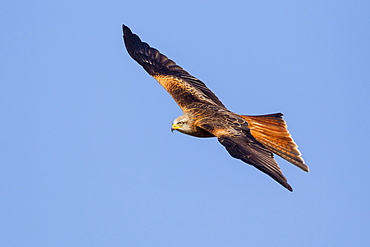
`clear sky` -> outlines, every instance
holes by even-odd
[[[8,247],[31,246],[177,246],[285,246],[289,247],[336,246],[370,246],[370,165],[368,159],[370,112],[370,1],[364,1],[148,1],[33,1],[16,0],[3,2],[0,11],[0,129],[0,246]],[[277,159],[295,192],[291,193],[257,169],[231,157],[216,139],[198,139],[170,131],[171,123],[182,112],[164,89],[129,57],[123,45],[121,26],[123,22],[143,39],[207,84],[230,110],[243,114],[262,114],[282,112],[311,172],[306,173],[281,159]]]

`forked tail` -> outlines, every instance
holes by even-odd
[[[256,116],[239,115],[248,122],[249,128],[252,136],[259,142],[272,152],[278,155],[283,158],[307,172],[310,170],[305,164],[300,152],[297,147],[287,128],[286,122],[284,120],[281,113],[275,113],[277,114],[272,114]]]

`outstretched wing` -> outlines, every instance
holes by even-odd
[[[275,180],[290,191],[293,191],[292,187],[287,183],[287,179],[283,174],[273,156],[273,153],[266,148],[261,144],[255,140],[252,136],[243,135],[233,136],[222,136],[218,138],[219,142],[224,146],[225,146],[230,155],[235,158],[240,159],[244,162],[252,165],[261,171],[265,173]]]
[[[184,112],[191,103],[199,102],[225,107],[213,92],[200,80],[192,76],[181,67],[154,48],[150,47],[147,43],[141,41],[139,37],[131,32],[131,31],[127,26],[123,25],[124,42],[127,50],[131,57],[136,61],[153,77],[167,90]]]
[[[222,112],[218,111],[218,115],[214,115],[197,121],[197,126],[211,133],[218,138],[219,142],[225,147],[231,156],[251,165],[268,175],[290,191],[292,191],[292,187],[288,183],[279,166],[275,160],[273,155],[273,151],[271,150],[252,135],[249,123],[244,120],[243,117],[234,113],[226,111]],[[261,116],[262,118],[266,116]]]

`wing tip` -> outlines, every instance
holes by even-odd
[[[291,192],[293,192],[293,189],[288,183],[287,186],[284,187],[286,188]]]
[[[122,25],[122,29],[124,33],[128,31],[131,31],[128,26],[127,26],[123,24]]]
[[[305,164],[303,164],[304,168],[304,170],[302,167],[302,170],[306,172],[310,172],[310,168]]]
[[[293,192],[293,188],[291,186],[287,181],[285,177],[283,177],[283,180],[274,178],[275,177],[272,177],[273,179],[284,187],[291,192]]]

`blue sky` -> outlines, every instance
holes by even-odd
[[[370,77],[370,2],[364,1],[137,1],[5,1],[0,9],[1,37],[0,125],[1,129],[0,148],[0,246],[262,246],[370,246],[370,211],[368,141]],[[290,193],[263,173],[231,157],[216,139],[200,139],[170,132],[171,122],[182,113],[166,91],[129,57],[123,45],[121,27],[123,22],[143,39],[207,84],[231,111],[249,115],[282,112],[311,172],[305,173],[282,159],[277,159],[294,192]]]

